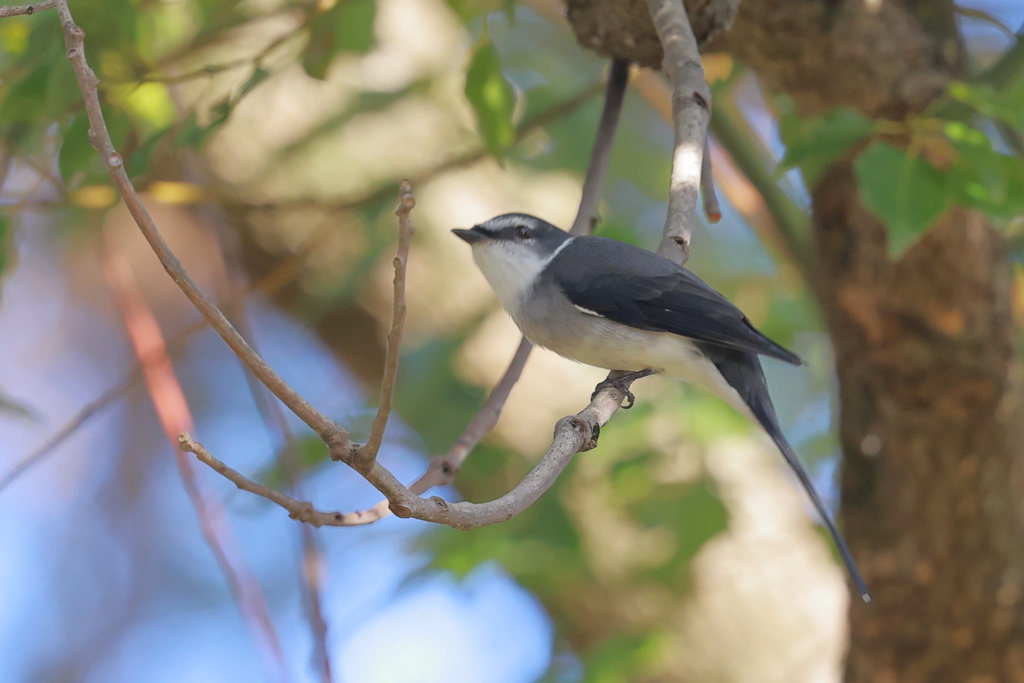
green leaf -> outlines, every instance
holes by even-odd
[[[196,111],[190,111],[182,122],[175,138],[176,145],[181,148],[199,149],[206,143],[213,132],[226,122],[231,112],[231,102],[226,99],[211,108],[210,114],[211,118],[210,122],[204,126],[199,125]]]
[[[319,80],[325,80],[328,69],[336,56],[345,52],[361,54],[370,49],[374,42],[374,26],[376,15],[376,3],[372,0],[339,0],[334,6],[324,12],[312,8],[308,21],[309,40],[302,56],[303,67],[308,75]]]
[[[314,437],[304,437],[285,446],[276,453],[273,464],[269,469],[264,470],[260,478],[261,483],[272,488],[280,490],[293,486],[329,460],[327,451],[321,439]]]
[[[1005,88],[1000,91],[987,83],[971,84],[956,82],[950,85],[948,92],[952,98],[969,106],[982,115],[993,119],[1003,121],[1018,129],[1024,128],[1024,78]]]
[[[256,68],[253,72],[250,77],[242,87],[235,99],[236,104],[269,76],[270,72],[262,68]]]
[[[1024,161],[1019,157],[1002,154],[993,149],[990,139],[979,130],[961,122],[948,122],[943,129],[958,156],[947,177],[948,181],[960,204],[981,210],[993,217],[1007,219],[1024,214]]]
[[[862,152],[855,161],[855,171],[864,204],[888,226],[889,250],[891,258],[897,258],[913,240],[952,204],[952,196],[943,173],[923,159],[883,142],[877,142]]]
[[[858,142],[873,132],[874,127],[871,121],[855,110],[847,108],[840,108],[810,120],[794,119],[796,112],[790,112],[780,117],[780,134],[788,148],[779,165],[779,171],[794,168],[800,168],[809,187],[815,185],[820,174],[829,163],[840,157]],[[782,118],[787,118],[786,125],[781,124]]]
[[[491,42],[485,38],[479,43],[474,52],[466,76],[465,93],[476,114],[480,131],[488,151],[494,156],[498,156],[511,145],[514,139],[514,128],[512,117],[515,106],[515,94],[513,89],[503,76],[497,54]]]

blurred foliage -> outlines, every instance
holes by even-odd
[[[529,203],[519,192],[543,192],[561,178],[581,179],[600,111],[596,88],[605,64],[580,48],[560,25],[511,0],[452,0],[437,7],[434,28],[457,24],[452,44],[400,55],[384,50],[385,5],[369,0],[294,2],[77,0],[72,11],[86,32],[87,57],[99,76],[106,124],[134,182],[160,203],[219,208],[241,235],[251,271],[268,277],[298,261],[278,303],[354,366],[353,336],[380,347],[381,330],[368,323],[353,330],[334,320],[340,310],[364,309],[370,322],[388,317],[378,291],[394,242],[392,210],[397,179],[409,176],[440,209],[456,203]],[[581,658],[584,681],[609,682],[656,677],[664,663],[667,623],[690,593],[694,556],[727,527],[729,515],[702,460],[702,449],[724,433],[751,433],[750,424],[722,403],[685,389],[615,416],[596,451],[579,455],[553,488],[525,513],[506,523],[466,533],[443,528],[421,537],[437,569],[463,577],[483,562],[495,562],[540,599],[557,625],[559,647]],[[799,169],[808,187],[838,158],[852,157],[865,204],[888,225],[893,257],[954,203],[978,208],[1007,226],[1024,211],[1024,174],[1019,145],[1024,122],[1024,84],[1018,71],[998,82],[954,84],[937,108],[909,121],[873,121],[849,108],[802,120],[784,98],[774,103],[776,119],[752,91],[750,72],[730,62],[728,76],[715,84],[716,110],[747,119],[722,146],[736,160],[745,152],[759,167],[728,187],[738,199],[721,226],[696,236],[693,268],[743,307],[757,326],[784,344],[822,346],[814,300],[797,264],[768,260],[758,237],[776,254],[804,253],[795,233],[760,230],[755,238],[744,219],[759,213],[785,224],[781,202],[798,207],[808,199],[796,182],[768,186],[771,170]],[[89,140],[89,128],[54,12],[0,20],[0,144],[5,155],[48,181],[46,199],[56,221],[83,232],[82,210],[109,209],[117,200]],[[412,255],[441,282],[431,294],[446,328],[426,324],[403,357],[395,406],[427,454],[445,452],[485,397],[488,389],[459,369],[461,352],[485,323],[487,311],[463,298],[450,311],[440,305],[458,286],[441,278],[451,266],[430,231],[421,232]],[[671,131],[637,92],[630,91],[613,155],[600,230],[605,235],[652,246],[660,233],[670,164]],[[527,472],[538,453],[523,453],[505,431],[477,448],[458,476],[459,493],[472,501],[501,496]],[[266,483],[282,487],[326,468],[326,451],[318,440],[303,438],[261,476]],[[817,411],[828,413],[830,361],[824,351],[812,361],[810,387],[790,389]],[[457,201],[431,183],[497,157],[515,182],[500,187],[484,163],[462,178]],[[827,458],[837,452],[827,417],[802,436],[801,452]],[[11,270],[18,216],[0,216],[0,276]],[[781,161],[769,152],[773,125],[786,146]],[[367,429],[367,416],[345,417],[356,436]],[[537,206],[571,204],[577,198],[544,196]],[[656,439],[665,413],[674,415],[669,436]],[[210,149],[225,139],[240,149],[216,154]],[[374,135],[380,129],[399,143],[385,148]],[[250,127],[230,138],[231,126],[246,116]],[[272,113],[279,128],[251,126]],[[448,50],[435,66],[420,68],[441,48]],[[612,621],[642,602],[647,612]],[[18,411],[18,405],[0,396],[0,411]],[[430,215],[426,200],[415,216]]]
[[[485,38],[474,49],[466,75],[465,94],[476,114],[482,136],[485,142],[487,150],[493,155],[498,156],[513,142],[514,132],[512,117],[515,106],[515,94],[503,74],[497,54],[491,42]]]
[[[871,121],[853,109],[841,108],[810,119],[800,119],[789,97],[778,98],[779,133],[787,149],[778,167],[779,171],[798,167],[812,188],[825,168],[857,146],[855,169],[865,205],[883,221],[888,228],[890,255],[895,258],[947,209],[957,204],[983,211],[1003,225],[1024,213],[1024,81],[1020,77],[1001,89],[985,81],[974,84],[954,82],[945,96],[923,114],[916,115],[903,122]]]

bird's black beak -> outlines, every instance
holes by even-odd
[[[457,229],[452,229],[452,232],[466,242],[472,244],[485,238],[486,236],[483,232],[476,229],[477,228],[469,229]]]

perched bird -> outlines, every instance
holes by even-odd
[[[758,332],[739,309],[687,269],[650,251],[616,240],[593,236],[574,236],[538,218],[524,214],[504,214],[469,229],[456,229],[452,232],[472,246],[473,259],[522,333],[533,343],[584,364],[630,373],[629,380],[653,373],[706,386],[764,428],[785,457],[825,523],[863,600],[870,601],[869,592],[848,548],[779,425],[758,357],[763,354],[799,366],[800,358]]]

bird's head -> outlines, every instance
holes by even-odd
[[[468,229],[453,229],[453,233],[471,245],[475,262],[506,308],[512,310],[521,298],[533,285],[539,275],[564,245],[573,238],[568,233],[534,216],[513,213],[501,215]]]

